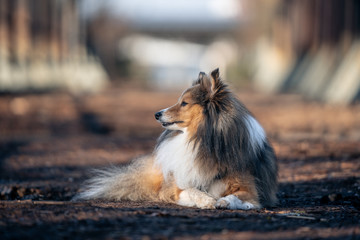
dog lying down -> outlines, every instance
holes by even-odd
[[[255,118],[228,88],[219,75],[219,70],[215,69],[208,75],[201,72],[192,86],[184,91],[175,105],[157,112],[154,117],[165,129],[159,138],[154,152],[148,155],[134,160],[128,165],[124,167],[114,167],[104,170],[97,170],[95,176],[86,182],[82,191],[73,200],[105,199],[104,200],[158,201],[174,203],[184,206],[206,209],[218,208],[223,209],[255,209],[276,204],[277,180],[277,167],[275,154],[266,137],[264,130]]]

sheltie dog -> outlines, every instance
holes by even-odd
[[[277,201],[277,166],[275,154],[266,137],[264,130],[255,118],[235,96],[229,90],[226,84],[220,79],[219,70],[215,69],[208,75],[201,72],[192,86],[184,91],[175,105],[157,112],[154,117],[166,129],[159,138],[153,154],[136,159],[127,166],[98,171],[95,177],[87,181],[85,189],[74,198],[78,200],[101,199],[118,201],[122,200],[141,201],[158,201],[174,203],[184,206],[208,209],[218,208],[223,209],[256,209],[265,206],[274,206]]]

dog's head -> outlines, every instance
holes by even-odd
[[[175,105],[155,113],[155,117],[166,129],[173,130],[178,130],[182,131],[189,130],[195,131],[199,125],[204,119],[204,112],[207,108],[209,104],[214,104],[216,95],[223,90],[225,86],[220,79],[219,74],[219,69],[214,69],[209,76],[201,71],[198,78],[192,86],[184,91]]]

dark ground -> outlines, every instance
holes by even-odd
[[[324,239],[360,239],[360,105],[343,107],[305,101],[295,95],[265,96],[251,92],[240,92],[239,96],[264,126],[279,158],[280,175],[279,206],[275,208],[248,211],[234,210],[202,210],[161,203],[115,202],[94,201],[77,203],[69,201],[89,174],[91,168],[124,163],[135,157],[152,151],[157,137],[162,130],[153,118],[153,112],[174,104],[180,93],[165,93],[146,91],[125,87],[108,90],[100,94],[76,97],[63,93],[0,95],[0,239],[7,239],[154,239]]]

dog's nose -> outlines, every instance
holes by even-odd
[[[162,116],[162,112],[159,112],[155,113],[155,116],[156,120],[160,120],[158,119]]]

